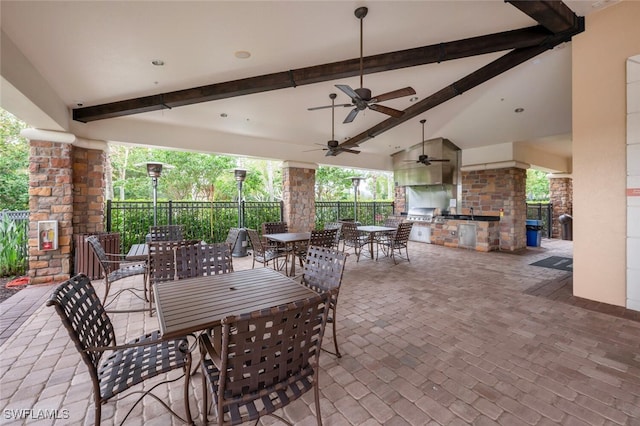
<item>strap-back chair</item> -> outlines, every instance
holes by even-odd
[[[302,266],[306,258],[308,246],[325,247],[330,248],[334,246],[338,231],[337,227],[332,229],[314,230],[311,231],[310,236],[308,243],[296,248],[296,255],[299,259],[301,267]]]
[[[254,268],[256,261],[266,266],[273,260],[274,269],[278,269],[277,260],[286,256],[287,255],[278,248],[267,245],[261,239],[256,230],[250,229],[246,229],[252,248],[252,255],[253,259],[252,268]]]
[[[179,279],[201,276],[208,276],[233,272],[232,254],[230,246],[226,243],[214,243],[212,244],[197,244],[177,246],[174,252],[175,256],[176,277]]]
[[[362,251],[362,247],[366,246],[369,242],[369,236],[360,232],[357,228],[357,224],[353,222],[342,222],[342,228],[341,228],[343,239],[343,251],[346,250],[346,247],[352,247],[356,256],[356,261],[359,262],[359,258]]]
[[[203,374],[203,417],[206,425],[209,408],[209,393],[211,393],[218,425],[234,425],[269,415],[276,417],[288,424],[292,424],[273,412],[296,400],[309,390],[314,389],[317,424],[321,426],[320,397],[318,384],[319,354],[329,308],[330,293],[323,293],[301,301],[273,308],[225,318],[221,322],[221,332],[212,338],[204,332],[199,338],[202,356],[201,367]]]
[[[225,242],[227,244],[230,246],[230,251],[233,252],[235,248],[236,243],[237,243],[240,232],[240,228],[230,228],[227,236]]]
[[[186,338],[171,340],[160,339],[159,330],[146,334],[122,345],[117,345],[114,327],[102,304],[97,296],[89,278],[85,274],[80,274],[62,283],[55,289],[47,302],[47,306],[54,306],[82,359],[87,366],[93,387],[95,425],[100,425],[102,405],[116,397],[125,397],[142,391],[134,391],[123,396],[122,393],[148,379],[163,375],[175,369],[182,369],[185,373],[185,380],[183,392],[186,419],[183,419],[156,395],[150,393],[158,384],[150,388],[136,401],[122,421],[123,423],[135,407],[146,395],[152,396],[183,422],[192,423],[189,405],[189,373],[191,358]]]
[[[89,243],[104,272],[104,281],[105,289],[102,303],[107,307],[112,303],[124,292],[129,292],[145,302],[149,301],[148,296],[145,276],[142,281],[142,288],[130,287],[123,288],[113,294],[111,300],[108,300],[112,284],[122,279],[139,275],[145,275],[147,271],[145,262],[127,262],[125,254],[106,253],[98,237],[94,235],[86,237],[85,241]],[[110,310],[110,312],[134,312],[144,310],[144,309],[122,310]],[[138,294],[142,292],[142,295]]]
[[[288,224],[285,222],[266,222],[261,225],[262,235],[269,234],[284,233],[288,233]]]
[[[324,229],[337,229],[338,231],[336,234],[336,238],[335,240],[334,247],[336,250],[339,249],[339,245],[340,241],[342,238],[342,223],[338,222],[328,222],[324,224]]]
[[[149,231],[149,242],[162,241],[178,241],[184,239],[183,234],[183,225],[163,225],[159,226],[150,226]]]
[[[335,350],[335,354],[339,359],[341,356],[338,346],[336,328],[336,313],[339,291],[348,254],[331,248],[309,245],[303,272],[301,279],[302,284],[319,293],[327,292],[331,291],[331,298],[330,303],[331,311],[328,317],[328,322],[333,324],[333,339]]]
[[[395,232],[388,234],[382,234],[380,239],[378,241],[377,248],[381,247],[384,254],[390,256],[396,265],[397,264],[396,257],[404,258],[410,262],[408,251],[408,240],[414,222],[401,222]],[[376,260],[378,257],[378,250],[376,250]],[[404,257],[402,251],[404,248]]]

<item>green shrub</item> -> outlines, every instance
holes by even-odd
[[[0,222],[0,276],[15,276],[24,275],[27,269],[28,263],[28,221],[15,221],[5,216]]]

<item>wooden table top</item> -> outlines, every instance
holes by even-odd
[[[306,241],[310,239],[311,233],[309,232],[290,232],[286,233],[264,234],[263,236],[268,239],[274,241],[284,243],[290,243],[297,242]]]
[[[141,261],[143,260],[146,261],[148,257],[148,246],[145,242],[145,244],[133,244],[130,249],[125,258],[126,260]]]
[[[259,268],[223,274],[153,284],[158,321],[163,338],[174,338],[200,331],[219,325],[224,317],[282,305],[314,296],[316,293],[295,281],[270,268]]]

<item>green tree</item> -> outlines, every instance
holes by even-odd
[[[547,172],[533,169],[527,169],[526,189],[527,199],[529,201],[549,201],[549,181],[547,177]]]
[[[28,210],[29,198],[28,194],[29,184],[29,144],[28,140],[20,136],[20,131],[26,128],[27,125],[5,110],[0,109],[0,210]]]

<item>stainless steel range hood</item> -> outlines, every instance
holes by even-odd
[[[422,153],[422,143],[416,144],[405,150],[392,154],[392,159],[394,171],[394,179],[397,186],[433,185],[442,184],[457,184],[458,180],[460,156],[460,149],[447,139],[441,138],[436,138],[424,142],[424,154],[436,159],[449,159],[449,162],[434,162],[427,166],[416,161]]]

